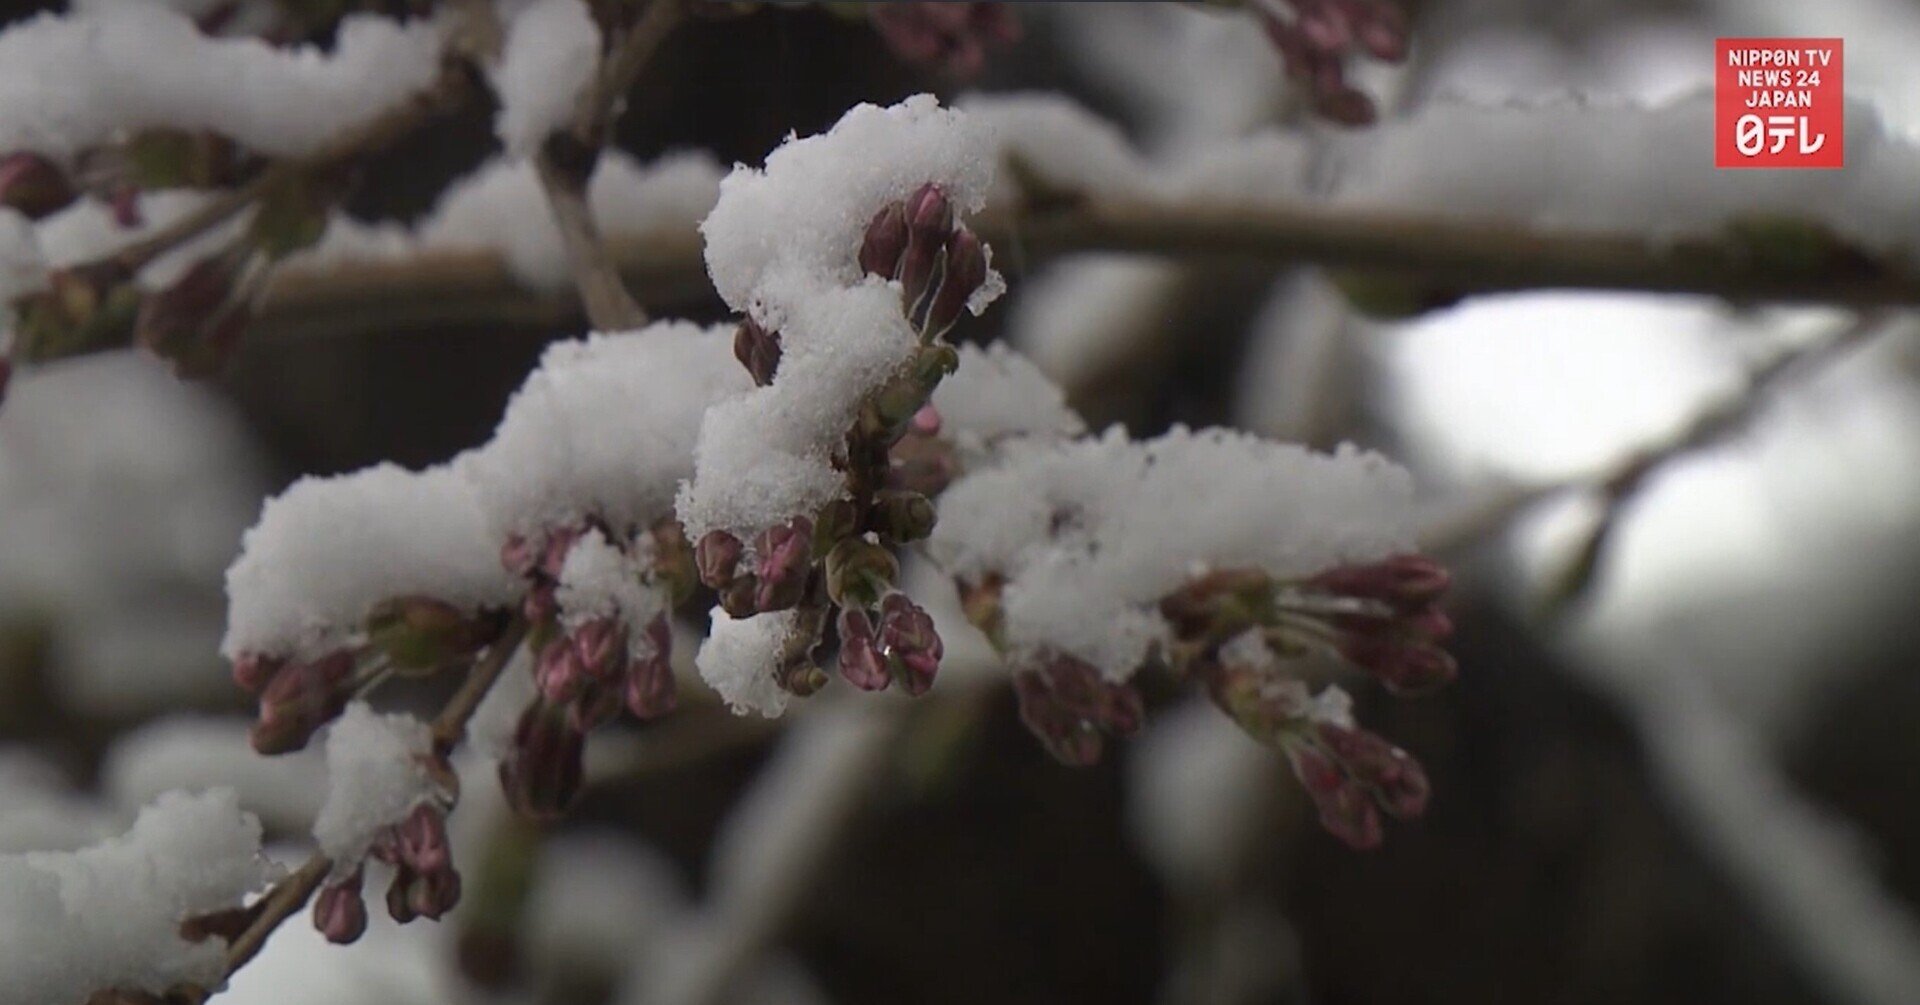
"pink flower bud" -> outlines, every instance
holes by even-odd
[[[244,324],[250,309],[236,289],[246,257],[223,251],[198,260],[168,286],[143,299],[134,328],[135,343],[172,363],[178,375],[184,378],[206,377],[223,369],[235,347],[229,325],[236,316]]]
[[[746,317],[737,328],[734,343],[734,352],[736,357],[749,372],[757,386],[767,386],[772,383],[783,354],[780,338],[778,332],[769,332],[751,317]]]
[[[505,795],[516,811],[536,820],[552,820],[561,816],[577,794],[581,785],[584,734],[567,726],[565,707],[537,702],[523,714],[516,727],[511,748],[499,771]]]
[[[763,612],[786,610],[798,603],[805,591],[806,581],[811,568],[812,521],[805,517],[795,517],[787,523],[763,531],[756,542],[757,562],[755,572],[758,584],[754,599],[756,608]]]
[[[864,691],[883,691],[891,682],[887,661],[879,647],[871,618],[866,611],[855,607],[843,607],[838,618],[838,632],[841,646],[838,659],[839,672],[850,684]]]
[[[1331,834],[1356,850],[1377,848],[1385,838],[1379,812],[1366,790],[1347,775],[1337,763],[1308,743],[1288,745],[1287,752],[1293,770],[1317,808],[1321,824]]]
[[[623,702],[623,689],[618,682],[606,682],[594,681],[567,708],[567,724],[570,729],[585,734],[617,717]]]
[[[1347,772],[1358,782],[1370,788],[1380,807],[1398,819],[1416,818],[1424,812],[1431,790],[1425,771],[1414,758],[1376,734],[1366,730],[1322,723],[1315,726],[1315,733],[1322,747],[1345,766]]]
[[[1330,594],[1385,602],[1401,612],[1410,613],[1427,607],[1442,598],[1451,585],[1451,576],[1445,568],[1431,558],[1414,554],[1404,554],[1375,563],[1337,567],[1314,576],[1308,583],[1315,588]]]
[[[910,695],[918,696],[931,689],[944,653],[944,646],[930,615],[902,593],[892,593],[882,600],[878,640],[892,674]]]
[[[744,546],[736,536],[723,530],[714,530],[703,536],[696,546],[695,559],[701,582],[715,590],[725,589],[734,579]]]
[[[419,872],[428,873],[450,868],[451,859],[443,811],[430,804],[424,803],[415,807],[395,829],[395,849],[400,862]]]
[[[882,207],[868,224],[858,258],[863,273],[891,280],[896,278],[908,241],[908,228],[903,204],[895,202]]]
[[[579,527],[567,527],[551,531],[542,547],[539,572],[549,579],[557,581],[565,565],[567,557],[575,543],[584,535],[584,529]]]
[[[285,664],[285,659],[258,653],[244,653],[233,662],[232,675],[235,682],[239,687],[250,694],[258,695]]]
[[[633,661],[628,668],[624,691],[625,706],[637,718],[644,720],[656,718],[672,711],[677,703],[677,685],[669,658],[663,650],[650,658]]]
[[[290,752],[304,748],[318,729],[345,710],[355,666],[354,656],[346,650],[338,650],[314,661],[288,665],[275,675],[262,692],[257,720],[250,731],[250,739],[256,751],[268,755]]]
[[[330,943],[343,945],[353,943],[364,934],[368,921],[368,912],[362,893],[362,872],[357,869],[351,876],[339,883],[324,885],[315,898],[313,912],[314,925]]]
[[[548,582],[536,584],[529,589],[522,601],[522,615],[531,625],[547,625],[558,615],[558,603],[554,584]]]
[[[964,227],[958,227],[952,234],[945,246],[946,261],[944,275],[928,311],[923,332],[929,337],[936,337],[945,333],[956,323],[973,295],[985,282],[988,270],[988,262],[985,246],[976,234]]]
[[[1394,637],[1369,636],[1363,633],[1351,633],[1343,637],[1340,646],[1341,656],[1379,679],[1393,694],[1405,696],[1424,694],[1453,681],[1457,676],[1457,663],[1445,650],[1430,644],[1410,643]]]
[[[914,416],[909,425],[909,432],[917,436],[930,437],[938,436],[942,427],[942,418],[938,410],[930,403],[921,408]]]
[[[1015,675],[1015,688],[1023,720],[1055,757],[1067,764],[1084,765],[1098,761],[1106,735],[1127,735],[1139,729],[1145,713],[1139,693],[1129,685],[1109,682],[1093,666],[1071,657],[1056,655],[1035,669],[1024,670]]]
[[[613,680],[624,672],[628,654],[628,643],[626,628],[613,618],[598,618],[583,623],[574,628],[569,637],[576,658],[584,673],[597,681]]]
[[[579,658],[575,648],[565,637],[551,642],[541,650],[534,669],[536,685],[544,700],[557,705],[568,704],[576,699],[587,685],[588,675]]]
[[[919,316],[921,303],[930,291],[941,255],[953,229],[953,208],[943,190],[935,183],[927,183],[907,198],[904,209],[908,226],[909,240],[901,261],[900,276],[909,317]]]

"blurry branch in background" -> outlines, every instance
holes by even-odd
[[[1780,352],[1753,369],[1739,388],[1712,400],[1668,438],[1635,450],[1603,472],[1560,482],[1507,488],[1473,506],[1430,523],[1420,536],[1423,549],[1442,554],[1472,545],[1501,530],[1533,505],[1568,492],[1594,496],[1602,509],[1594,524],[1541,598],[1542,613],[1558,613],[1585,596],[1597,580],[1608,547],[1627,510],[1651,484],[1654,476],[1680,461],[1721,444],[1747,430],[1775,394],[1793,383],[1810,379],[1884,334],[1908,330],[1910,319],[1888,309],[1862,313],[1830,335]]]
[[[991,245],[1008,248],[1011,261],[1028,266],[1082,252],[1132,252],[1180,259],[1317,265],[1344,274],[1398,284],[1409,307],[1430,306],[1475,293],[1551,288],[1705,294],[1740,303],[1780,302],[1855,305],[1920,305],[1920,272],[1855,247],[1816,223],[1761,218],[1731,223],[1717,231],[1677,238],[1561,228],[1537,228],[1510,221],[1454,216],[1402,214],[1312,205],[1185,203],[1047,192],[1019,210],[987,213],[977,229]],[[312,330],[323,316],[331,330],[366,331],[467,322],[479,309],[468,296],[485,297],[488,315],[539,322],[571,317],[577,306],[515,285],[499,254],[466,248],[360,265],[289,265],[265,298],[257,324],[266,338],[282,330]],[[643,300],[655,304],[710,300],[696,233],[606,234],[607,258]]]

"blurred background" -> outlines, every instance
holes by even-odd
[[[1324,446],[1353,439],[1411,465],[1430,504],[1429,544],[1456,569],[1459,684],[1419,702],[1389,702],[1359,687],[1360,719],[1425,762],[1436,793],[1426,818],[1392,830],[1382,851],[1355,854],[1321,832],[1282,762],[1203,704],[1157,692],[1150,729],[1090,770],[1056,766],[1018,724],[1011,694],[989,686],[914,710],[908,741],[855,793],[814,793],[798,781],[857,715],[835,708],[785,735],[705,703],[612,740],[578,811],[550,833],[510,822],[477,783],[458,814],[468,900],[445,926],[382,927],[346,950],[293,923],[235,983],[231,1002],[650,1002],[706,915],[698,905],[792,835],[754,830],[786,799],[840,799],[844,817],[726,993],[738,1002],[1688,1003],[1898,1005],[1920,989],[1920,336],[1897,314],[1862,334],[1846,310],[1761,308],[1692,297],[1550,291],[1471,298],[1395,318],[1317,269],[1097,255],[1027,268],[1011,254],[1011,298],[959,332],[967,340],[1007,339],[1034,356],[1091,421],[1150,435],[1175,423],[1230,424]],[[215,385],[177,383],[159,362],[129,353],[55,365],[19,377],[0,416],[0,851],[75,847],[117,831],[154,792],[182,784],[234,784],[279,840],[298,841],[319,797],[311,758],[262,763],[245,749],[246,704],[217,658],[224,569],[263,497],[301,474],[439,461],[483,441],[543,344],[580,326],[516,318],[460,328],[266,331]],[[916,92],[1060,91],[1111,119],[1148,155],[1277,126],[1336,140],[1310,118],[1250,19],[1165,3],[1016,4],[1025,35],[965,83],[896,60],[869,25],[800,6],[696,22],[650,68],[621,126],[620,144],[644,160],[688,147],[753,162],[790,132],[817,132],[857,101],[890,102]],[[1389,121],[1443,102],[1524,103],[1559,93],[1662,102],[1710,87],[1715,36],[1845,36],[1849,94],[1876,107],[1894,137],[1920,132],[1920,7],[1897,0],[1421,0],[1407,65],[1358,69]],[[351,209],[366,220],[413,220],[493,146],[490,109],[436,124],[370,169]],[[683,295],[650,308],[717,321],[718,300]],[[1652,450],[1661,460],[1624,488],[1614,476]]]

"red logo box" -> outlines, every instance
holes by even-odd
[[[1721,168],[1840,168],[1844,166],[1844,58],[1842,38],[1720,38],[1716,44],[1715,127],[1715,165]]]

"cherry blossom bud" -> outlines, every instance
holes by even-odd
[[[1104,747],[1104,738],[1094,723],[1069,713],[1052,699],[1050,690],[1041,674],[1031,671],[1023,671],[1015,675],[1014,682],[1020,717],[1031,733],[1041,740],[1048,752],[1059,761],[1070,766],[1085,767],[1098,762]]]
[[[314,925],[330,943],[345,945],[355,942],[364,934],[368,921],[368,914],[362,891],[363,876],[360,870],[356,870],[350,877],[340,882],[323,886],[315,898],[313,913]]]
[[[617,717],[624,699],[623,680],[607,682],[594,681],[566,708],[568,727],[584,735]]]
[[[864,273],[890,279],[896,278],[908,241],[908,228],[903,204],[890,203],[877,212],[868,225],[859,254],[859,263]]]
[[[613,618],[598,618],[581,623],[572,630],[570,639],[578,664],[588,676],[599,681],[613,680],[624,672],[627,658],[627,633],[625,627]]]
[[[1097,762],[1104,745],[1103,735],[1127,736],[1138,729],[1144,718],[1143,703],[1137,691],[1129,685],[1107,681],[1094,666],[1069,656],[1055,656],[1036,668],[1016,673],[1015,683],[1022,719],[1055,757],[1065,763],[1081,766]]]
[[[623,694],[626,706],[635,717],[644,720],[656,718],[672,711],[677,703],[677,685],[669,658],[664,655],[657,655],[650,658],[632,661],[628,669]]]
[[[516,811],[536,820],[551,820],[560,817],[577,794],[581,785],[584,734],[567,726],[565,707],[546,703],[536,703],[523,714],[516,727],[511,748],[499,771],[505,795]]]
[[[558,705],[571,703],[581,695],[588,682],[588,675],[578,656],[575,648],[568,639],[563,638],[552,641],[540,651],[534,670],[536,685],[545,701]]]
[[[929,308],[923,332],[929,338],[944,334],[956,323],[972,297],[986,281],[988,261],[984,244],[971,230],[960,226],[947,241],[945,272],[939,288]]]
[[[555,588],[552,583],[539,583],[529,588],[522,602],[522,614],[530,625],[548,625],[558,613],[558,603]]]
[[[354,656],[346,650],[338,650],[314,661],[288,665],[273,677],[261,694],[258,718],[250,731],[250,740],[256,752],[269,755],[291,752],[304,748],[318,729],[345,710],[355,666]]]
[[[413,904],[411,893],[412,882],[414,878],[411,870],[404,867],[397,871],[386,892],[385,899],[389,915],[396,923],[407,924],[420,916]]]
[[[563,570],[568,556],[574,545],[585,534],[584,527],[565,527],[550,532],[542,548],[538,571],[549,579],[557,581]]]
[[[956,584],[960,596],[961,608],[968,621],[991,639],[999,639],[1004,620],[1004,611],[1001,601],[1005,580],[997,574],[989,574],[979,581],[960,581]]]
[[[942,418],[939,412],[933,405],[929,403],[916,412],[909,426],[909,432],[917,436],[930,437],[937,436],[942,428]]]
[[[917,492],[932,497],[937,496],[959,475],[960,467],[952,445],[942,440],[926,436],[907,436],[892,445],[886,480],[887,488]]]
[[[1389,691],[1397,695],[1407,696],[1427,693],[1456,679],[1457,663],[1449,653],[1437,646],[1428,644],[1409,644],[1396,638],[1350,632],[1340,641],[1340,652],[1344,658],[1378,678]]]
[[[927,183],[906,199],[904,210],[908,227],[909,241],[901,261],[899,276],[910,318],[919,315],[919,306],[936,281],[942,252],[953,228],[953,209],[945,193],[937,184]]]
[[[233,662],[232,677],[237,685],[250,694],[258,695],[285,664],[285,659],[257,653],[244,653]]]
[[[721,606],[729,615],[737,619],[751,616],[757,613],[756,600],[758,589],[758,579],[751,574],[735,576],[732,583],[720,591],[719,598]]]
[[[877,606],[898,579],[899,567],[897,559],[885,547],[862,538],[850,537],[837,544],[825,560],[825,575],[829,596],[837,605],[866,608]]]
[[[769,332],[750,316],[742,320],[736,331],[734,345],[735,356],[749,372],[757,386],[767,386],[772,383],[783,353],[778,332]]]
[[[651,566],[653,579],[664,586],[671,606],[677,606],[691,596],[699,580],[693,549],[685,536],[684,529],[677,520],[667,519],[658,523],[648,531],[648,537],[652,547]]]
[[[458,872],[450,868],[415,875],[408,885],[408,906],[415,915],[436,921],[458,904],[462,890],[461,878]]]
[[[1368,850],[1379,847],[1385,837],[1379,810],[1365,788],[1350,778],[1321,752],[1305,744],[1288,747],[1288,756],[1296,775],[1315,804],[1322,826],[1332,835],[1356,850]]]
[[[933,503],[923,494],[913,492],[887,491],[878,494],[873,507],[873,519],[876,529],[888,540],[902,544],[926,539],[932,532],[937,519],[937,513]]]
[[[879,639],[893,675],[910,695],[918,696],[931,689],[944,653],[944,646],[930,615],[902,593],[889,594],[882,602]]]
[[[395,830],[395,850],[401,862],[421,873],[430,873],[450,867],[451,859],[443,810],[431,804],[423,803],[414,808]]]
[[[703,536],[695,547],[695,562],[698,569],[701,582],[716,590],[725,589],[734,579],[744,546],[736,536],[723,530],[714,530]]]
[[[880,650],[871,618],[866,611],[855,607],[842,607],[838,620],[838,632],[841,646],[838,661],[840,673],[850,684],[864,691],[883,691],[891,682],[887,659]]]
[[[1404,554],[1371,564],[1339,567],[1323,572],[1309,580],[1309,585],[1330,594],[1382,601],[1403,612],[1412,612],[1428,606],[1440,599],[1451,586],[1451,576],[1445,568],[1431,558],[1414,554]]]
[[[50,160],[30,152],[21,152],[0,157],[0,205],[14,210],[31,220],[38,220],[70,205],[78,197],[78,192],[61,169]]]
[[[1356,781],[1370,788],[1373,797],[1386,812],[1399,819],[1409,819],[1420,816],[1425,810],[1431,791],[1427,776],[1419,763],[1404,751],[1370,731],[1327,723],[1318,723],[1314,733],[1328,754],[1339,761]]]
[[[764,530],[756,541],[757,558],[755,573],[758,583],[754,598],[755,607],[762,612],[785,610],[797,604],[804,593],[811,566],[812,521],[805,517],[795,517],[787,523]]]

